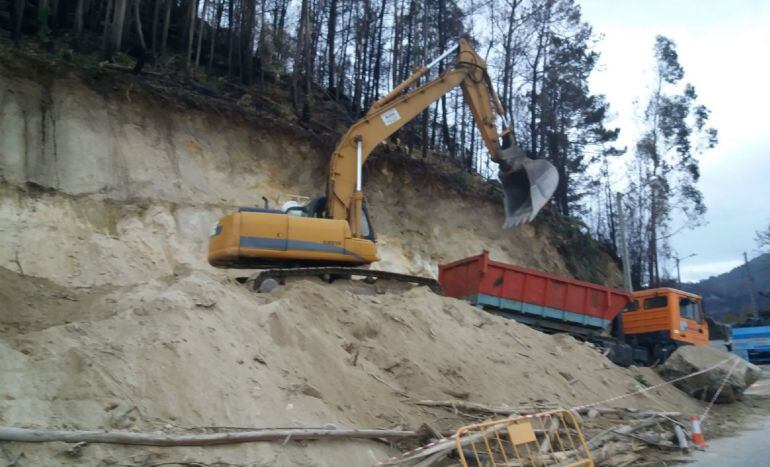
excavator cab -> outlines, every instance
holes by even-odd
[[[285,208],[284,212],[288,215],[301,217],[322,218],[326,218],[325,211],[327,203],[325,196],[320,196],[313,199],[304,206],[296,205]],[[362,207],[361,237],[376,243],[376,238],[372,227],[365,200]]]

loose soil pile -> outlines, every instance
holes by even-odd
[[[437,296],[426,288],[384,283],[296,281],[267,294],[256,294],[233,281],[194,270],[180,270],[172,276],[126,287],[73,289],[2,270],[3,296],[0,367],[0,423],[14,426],[153,431],[200,427],[254,427],[323,426],[384,428],[395,427],[417,428],[426,421],[444,431],[462,424],[463,416],[415,405],[419,400],[466,400],[495,406],[550,401],[571,406],[629,392],[660,381],[651,370],[616,368],[591,346],[564,335],[548,336],[515,322],[488,314],[458,300]],[[91,463],[123,462],[127,465],[179,461],[316,465],[366,465],[393,452],[376,442],[316,442],[211,448],[149,448],[88,445],[81,455]],[[698,404],[670,386],[649,396],[634,396],[618,405],[659,410],[697,410]],[[7,445],[4,450],[12,457],[22,452],[33,466],[51,457],[61,465],[80,465],[84,460],[65,455],[65,445]]]

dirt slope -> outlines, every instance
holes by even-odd
[[[567,336],[547,336],[515,322],[484,313],[461,301],[437,296],[424,288],[386,290],[389,284],[294,282],[269,294],[254,294],[232,281],[197,271],[178,271],[178,275],[125,287],[81,290],[59,287],[3,270],[3,284],[18,285],[17,291],[3,293],[13,306],[1,311],[0,370],[4,376],[0,385],[0,424],[93,429],[171,430],[186,427],[264,427],[268,426],[415,427],[426,421],[448,429],[460,422],[413,405],[420,399],[463,399],[493,405],[515,405],[535,400],[555,401],[569,407],[638,389],[640,373],[648,384],[659,380],[651,371],[622,369],[612,365],[594,349]],[[125,458],[138,453],[151,453],[154,462],[184,459],[210,463],[219,458],[235,464],[258,460],[264,463],[311,465],[366,465],[389,454],[380,443],[313,443],[285,446],[273,445],[215,449],[157,449],[91,446],[84,451],[89,462]],[[673,388],[653,397],[635,397],[622,402],[621,406],[684,410],[697,404]],[[37,462],[53,455],[62,466],[82,462],[66,457],[59,446],[10,445],[8,451]],[[37,312],[23,313],[25,308],[46,307],[46,320]]]

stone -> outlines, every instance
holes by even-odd
[[[673,383],[676,387],[695,398],[710,401],[731,370],[735,365],[715,403],[730,403],[741,399],[744,391],[760,378],[761,372],[760,368],[736,356],[715,348],[704,346],[683,346],[676,350],[658,370],[663,377],[670,380],[690,374],[713,366],[726,359],[731,359],[713,370]]]

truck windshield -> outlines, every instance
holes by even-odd
[[[689,298],[684,298],[680,298],[679,304],[681,317],[683,318],[692,320],[698,323],[702,323],[702,314],[699,303]]]

